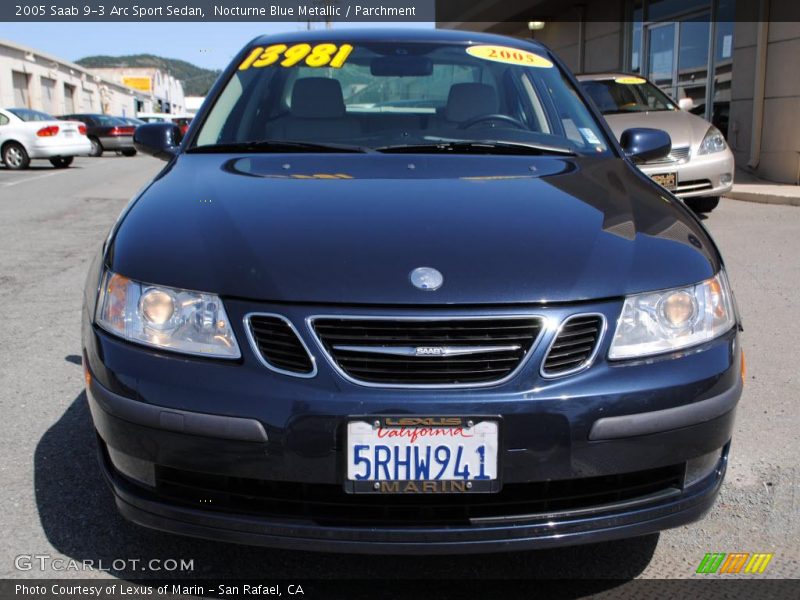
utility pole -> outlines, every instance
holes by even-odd
[[[323,9],[324,16],[325,28],[329,30],[332,29],[333,22],[330,14],[333,13],[333,7],[335,7],[339,0],[315,0],[314,5]],[[314,19],[309,18],[306,22],[306,26],[309,31],[313,29],[313,25]]]

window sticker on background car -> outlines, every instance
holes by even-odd
[[[621,84],[631,85],[635,85],[642,84],[646,82],[646,80],[640,77],[632,76],[627,76],[623,77],[619,77],[615,78],[615,82]]]
[[[582,135],[587,142],[591,145],[600,145],[601,142],[593,131],[589,128],[582,127],[578,129]]]
[[[490,45],[469,46],[465,51],[472,56],[483,59],[510,64],[532,67],[545,68],[552,68],[554,63],[536,54],[520,49],[509,47]]]
[[[292,67],[302,62],[306,66],[314,68],[325,67],[341,68],[353,50],[353,46],[349,44],[320,43],[313,46],[306,43],[300,43],[289,46],[285,44],[277,44],[264,47],[259,46],[253,49],[240,65],[238,70],[246,70],[250,68],[263,68],[276,63],[282,67]]]

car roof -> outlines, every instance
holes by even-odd
[[[264,35],[253,39],[252,44],[263,45],[278,40],[283,43],[292,42],[348,42],[352,43],[365,42],[428,42],[497,44],[501,45],[524,48],[534,48],[546,52],[547,48],[540,43],[533,40],[514,38],[501,35],[458,30],[391,28],[366,28],[362,29],[348,29],[301,31]]]
[[[14,111],[20,111],[36,113],[45,114],[50,114],[46,112],[39,110],[26,107],[12,107],[5,109],[5,110],[9,112]]]

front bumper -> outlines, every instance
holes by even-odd
[[[134,148],[133,140],[133,136],[114,136],[110,137],[100,137],[99,140],[105,151],[118,151],[132,149]]]
[[[711,508],[722,484],[727,464],[727,447],[725,447],[711,475],[682,493],[666,494],[636,503],[599,506],[590,512],[553,514],[541,513],[503,522],[473,523],[462,526],[334,526],[309,520],[255,516],[194,508],[160,501],[116,473],[106,454],[101,452],[100,460],[105,477],[111,487],[120,513],[134,523],[157,530],[206,539],[295,550],[359,553],[414,554],[462,554],[547,548],[598,542],[650,534],[698,520]]]
[[[143,525],[188,535],[279,547],[354,552],[428,553],[481,552],[564,545],[641,535],[699,519],[713,502],[723,478],[736,405],[741,392],[740,351],[735,330],[691,352],[643,361],[611,363],[599,358],[586,372],[545,381],[537,373],[551,334],[544,333],[523,370],[504,384],[480,389],[426,390],[368,388],[344,380],[317,354],[319,371],[313,379],[294,378],[267,370],[245,344],[240,361],[215,361],[170,354],[129,344],[94,328],[86,317],[84,327],[85,363],[90,372],[89,403],[101,444],[102,463],[122,514]],[[359,496],[339,494],[343,487],[344,424],[348,416],[380,414],[501,416],[500,472],[504,490],[546,488],[633,477],[662,470],[681,475],[670,484],[635,497],[599,497],[580,506],[552,509],[537,503],[534,509],[438,523],[425,517],[428,506],[407,520],[371,522],[360,519]],[[303,512],[290,514],[280,505],[250,499],[247,510],[233,502],[266,485],[310,495]],[[245,301],[228,301],[225,305],[234,324],[255,308],[283,313],[297,325],[315,311],[308,307],[256,307]],[[313,495],[324,488],[327,502],[344,510],[344,517],[321,516],[311,511]],[[159,476],[193,479],[191,491],[177,495],[167,492]],[[683,474],[701,456],[714,461],[703,477],[689,485]],[[621,306],[615,301],[590,307],[613,322]],[[559,321],[575,308],[547,309]],[[606,355],[611,335],[601,341],[599,357]],[[155,475],[131,478],[137,468]],[[316,349],[306,330],[302,332],[310,348]],[[503,495],[481,497],[490,504]]]
[[[680,198],[703,197],[716,197],[723,196],[733,188],[734,160],[731,150],[727,148],[723,151],[705,155],[692,155],[688,162],[681,164],[638,165],[640,169],[649,176],[677,172],[677,189],[671,191]]]

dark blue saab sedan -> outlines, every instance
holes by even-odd
[[[136,131],[137,148],[167,160],[164,170],[127,206],[91,267],[85,291],[83,347],[88,395],[103,469],[123,515],[144,526],[199,537],[276,547],[344,552],[443,553],[499,551],[572,544],[641,535],[697,520],[712,506],[723,479],[744,371],[737,312],[720,255],[704,227],[681,202],[638,170],[634,163],[664,156],[671,150],[668,134],[652,129],[628,129],[618,143],[560,60],[540,44],[472,32],[362,31],[295,32],[253,40],[223,73],[184,138],[173,124],[143,124]]]

